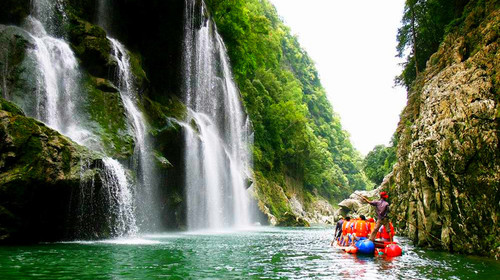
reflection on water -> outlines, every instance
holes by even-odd
[[[323,228],[299,229],[260,228],[243,232],[227,232],[214,234],[200,233],[173,233],[145,235],[140,238],[109,240],[93,242],[86,241],[15,247],[0,247],[0,279],[155,279],[159,278],[192,279],[208,278],[221,279],[247,278],[280,279],[329,279],[333,278],[356,279],[495,279],[500,273],[500,262],[485,258],[454,255],[415,248],[402,239],[404,255],[393,259],[368,256],[360,256],[347,254],[329,246],[332,230]]]

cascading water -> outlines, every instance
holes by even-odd
[[[138,107],[139,103],[137,91],[134,84],[134,78],[132,73],[129,54],[125,46],[115,39],[108,37],[112,45],[112,55],[117,63],[118,67],[116,73],[115,82],[120,92],[121,98],[125,107],[129,122],[133,129],[136,144],[134,152],[133,165],[131,168],[135,170],[138,176],[137,197],[136,195],[137,209],[137,213],[141,230],[152,231],[157,230],[160,225],[160,210],[157,192],[158,190],[157,171],[154,165],[153,150],[151,140],[148,134],[148,129],[147,122],[143,114]],[[99,25],[109,33],[111,28],[110,15],[112,4],[107,0],[98,0],[98,16],[97,21]]]
[[[98,11],[97,20],[97,24],[103,28],[103,29],[108,31],[111,29],[110,24],[110,5],[109,0],[99,0],[97,5],[98,5],[97,13]]]
[[[32,51],[32,55],[37,59],[38,71],[36,97],[36,104],[34,110],[27,110],[32,112],[36,118],[41,120],[51,127],[70,137],[75,141],[81,144],[85,144],[90,136],[88,131],[82,128],[77,119],[72,116],[75,110],[75,106],[73,101],[77,99],[79,74],[77,61],[69,45],[63,40],[49,36],[41,22],[32,16],[29,16],[26,21],[26,25],[35,43],[35,47]]]
[[[3,57],[1,59],[7,63],[4,63],[4,68],[2,69],[3,73],[2,86],[2,98],[7,99],[8,94],[7,79],[8,59]]]
[[[66,14],[64,11],[64,0],[31,0],[31,16],[37,19],[48,33],[53,34],[57,34],[62,33],[60,29],[67,19]],[[57,18],[57,14],[60,14],[62,18],[62,21]]]
[[[197,1],[186,0],[185,32],[184,47],[185,101],[189,109],[188,119],[185,124],[185,155],[187,214],[187,222],[189,230],[204,229],[218,229],[230,227],[242,227],[251,225],[250,204],[251,200],[246,190],[246,182],[249,177],[249,168],[251,164],[249,149],[251,142],[249,121],[242,108],[239,93],[234,83],[223,41],[217,32],[213,22],[205,17],[204,2],[194,3]]]
[[[117,62],[118,66],[117,73],[117,81],[120,92],[121,98],[124,104],[130,122],[134,131],[136,147],[134,153],[135,168],[137,172],[140,185],[137,198],[138,212],[140,219],[141,228],[144,230],[154,230],[158,228],[160,219],[160,212],[156,195],[157,185],[153,161],[151,141],[147,133],[147,123],[142,112],[137,107],[138,101],[137,91],[134,86],[133,77],[131,71],[130,58],[126,49],[117,39],[109,38],[112,43],[113,50],[112,54]]]
[[[59,0],[32,0],[32,14],[27,18],[26,29],[30,34],[35,42],[35,46],[32,51],[32,55],[37,62],[38,74],[36,100],[34,108],[23,108],[34,117],[39,119],[60,132],[68,136],[73,140],[92,149],[101,150],[97,138],[78,121],[86,116],[78,116],[77,111],[79,96],[84,93],[78,86],[80,79],[80,74],[76,57],[67,43],[62,39],[56,38],[50,35],[60,32],[55,14],[59,12],[65,20],[63,1]],[[116,160],[109,158],[103,158],[104,172],[101,179],[104,187],[108,193],[104,203],[109,206],[110,212],[105,215],[112,219],[109,224],[111,233],[118,237],[137,233],[137,229],[131,190],[124,168]],[[82,195],[82,207],[85,208],[85,203],[93,203],[84,199],[88,196]],[[86,214],[92,215],[94,213],[90,212]]]
[[[111,199],[120,202],[113,205],[114,209],[111,210],[115,213],[115,217],[116,221],[109,223],[115,226],[112,228],[114,236],[134,235],[138,233],[138,228],[136,224],[134,202],[133,195],[130,189],[129,183],[126,176],[126,173],[122,165],[116,160],[109,158],[105,158],[103,161],[106,168],[105,169],[104,183],[107,185],[108,195]]]
[[[81,238],[99,238],[103,232],[109,232],[111,236],[118,237],[133,236],[137,234],[139,230],[136,220],[135,213],[135,208],[134,193],[126,172],[122,165],[116,160],[111,158],[103,158],[102,163],[98,163],[102,171],[97,178],[95,178],[92,169],[90,169],[91,162],[83,162],[80,175],[82,178],[90,176],[92,179],[88,181],[82,181],[79,195],[78,204],[74,205],[76,222],[76,237]],[[97,186],[95,179],[100,180],[102,187]]]

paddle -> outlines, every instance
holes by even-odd
[[[357,193],[353,193],[363,199],[366,203],[367,203],[371,202],[364,196]]]

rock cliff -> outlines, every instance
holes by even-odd
[[[392,205],[392,217],[400,229],[419,245],[442,248],[454,252],[500,256],[499,216],[500,212],[500,101],[499,47],[500,12],[497,1],[472,1],[467,8],[461,24],[446,36],[438,51],[429,59],[426,71],[420,75],[409,92],[408,103],[402,114],[397,131],[398,142],[397,151],[398,162],[382,187],[390,193]]]

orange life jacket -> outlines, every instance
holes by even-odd
[[[365,237],[368,235],[368,231],[367,224],[365,220],[360,220],[356,222],[355,225],[354,231],[357,237]]]
[[[355,221],[351,221],[347,227],[347,232],[348,234],[352,234],[353,232],[353,228]]]
[[[385,239],[390,239],[390,238],[389,234],[387,230],[384,225],[382,232],[381,237]],[[392,236],[394,236],[394,228],[391,222],[389,222],[390,229],[391,235]]]
[[[350,225],[350,221],[348,221],[344,220],[342,227],[342,235],[346,235],[348,233],[347,230],[348,226]]]
[[[342,235],[345,235],[349,233],[352,233],[352,228],[353,222],[349,221],[344,221],[344,224],[342,224]]]
[[[370,233],[374,230],[376,223],[374,222],[367,222],[367,223],[369,227],[369,233]]]

